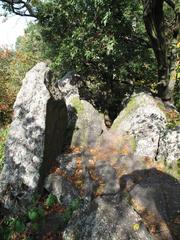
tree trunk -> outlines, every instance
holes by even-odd
[[[176,46],[178,37],[178,33],[173,35],[173,39],[171,43],[171,48],[167,46],[167,43],[165,35],[164,19],[163,4],[165,0],[142,0],[144,8],[144,21],[147,33],[151,42],[152,47],[157,61],[158,69],[158,95],[164,100],[173,100],[173,94],[176,81],[176,69],[177,53]],[[174,9],[175,5],[171,0],[168,0],[168,4]],[[179,25],[179,16],[176,12],[176,25]],[[171,51],[170,55],[168,52],[169,48]],[[177,27],[176,31],[180,30]],[[168,56],[170,57],[168,62]]]
[[[173,48],[172,46],[171,58],[171,62],[169,70],[169,81],[164,93],[165,97],[165,99],[171,99],[169,100],[173,101],[174,90],[175,88],[177,77],[177,69],[178,65],[177,58],[177,47],[176,49],[177,43],[177,39],[173,39],[174,41],[172,42]]]
[[[178,77],[179,57],[178,46],[177,46],[180,40],[180,14],[179,9],[175,10],[175,15],[176,17],[175,22],[175,26],[173,30],[173,37],[171,42],[170,57],[169,75],[169,80],[168,85],[166,89],[165,94],[166,98],[173,99],[174,91],[177,79],[178,80],[179,80]]]

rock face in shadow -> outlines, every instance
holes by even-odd
[[[139,216],[129,204],[125,201],[121,201],[116,195],[112,197],[104,197],[98,198],[91,202],[89,206],[87,206],[80,210],[76,212],[70,222],[63,235],[63,240],[74,240],[78,239],[85,240],[107,240],[111,239],[116,240],[132,240],[136,239],[141,240],[150,240],[152,239],[150,235],[146,229]]]
[[[166,239],[171,240],[175,240],[179,239],[180,227],[180,217],[179,213],[180,209],[180,184],[177,179],[173,178],[173,177],[154,168],[150,169],[133,171],[132,173],[125,175],[120,178],[121,191],[129,194],[133,208],[139,213],[150,232],[153,236],[155,240],[164,240]]]
[[[85,146],[83,147],[92,146],[96,146],[98,137],[102,134],[103,131],[107,131],[104,122],[104,118],[89,102],[80,99],[78,88],[78,80],[76,76],[69,72],[68,74],[58,81],[58,86],[64,97],[65,98],[68,111],[68,128],[66,134],[66,145],[71,146]]]
[[[50,69],[48,67],[45,63],[39,63],[27,73],[24,80],[14,105],[14,112],[13,121],[10,128],[8,140],[6,145],[5,158],[5,164],[0,177],[0,200],[4,207],[14,211],[21,208],[21,211],[31,199],[33,194],[41,189],[44,178],[47,174],[49,167],[60,153],[64,142],[64,134],[67,123],[67,112],[65,103],[58,88],[59,96],[54,97],[47,87],[51,80],[49,76]]]

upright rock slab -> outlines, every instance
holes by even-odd
[[[0,179],[0,200],[5,208],[16,210],[22,208],[32,199],[32,195],[41,189],[44,178],[53,162],[60,153],[64,140],[64,134],[67,122],[67,114],[66,105],[58,88],[54,97],[47,88],[51,83],[50,70],[44,62],[38,64],[27,73],[24,80],[14,105],[14,115],[10,130],[5,152],[5,164]]]
[[[78,79],[76,79],[76,76],[69,72],[63,78],[58,81],[58,86],[60,90],[63,94],[66,101],[68,112],[68,127],[66,137],[67,141],[67,145],[72,146],[84,146],[82,147],[94,146],[97,144],[97,140],[103,131],[107,131],[104,123],[104,118],[89,102],[80,99],[78,88]]]

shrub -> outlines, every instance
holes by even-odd
[[[4,153],[5,143],[7,138],[9,127],[7,126],[0,129],[0,170],[1,172],[4,162]]]

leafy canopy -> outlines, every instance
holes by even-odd
[[[155,66],[155,61],[154,56],[149,44],[143,22],[142,15],[143,11],[142,6],[138,1],[122,0],[123,1],[97,0],[86,1],[82,0],[63,0],[59,1],[55,0],[49,0],[36,4],[37,8],[40,31],[48,49],[47,53],[47,57],[51,59],[53,68],[61,75],[65,74],[67,71],[72,70],[84,77],[86,81],[86,86],[102,108],[112,108],[112,105],[117,106],[121,100],[120,98],[116,104],[113,99],[117,99],[120,95],[124,96],[127,91],[127,88],[132,90],[133,84],[141,84],[146,81],[149,85],[156,81]],[[106,106],[102,106],[103,101]]]

